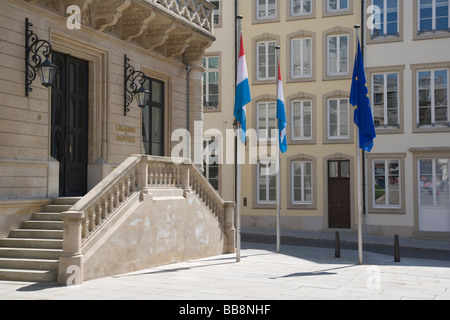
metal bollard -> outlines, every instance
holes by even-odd
[[[398,235],[395,235],[394,240],[394,261],[396,262],[400,262],[400,252],[399,243],[399,239]]]
[[[340,258],[341,256],[340,251],[340,247],[339,232],[336,231],[335,236],[335,258]]]

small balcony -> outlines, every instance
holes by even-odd
[[[133,42],[151,51],[155,52],[171,59],[181,60],[185,63],[196,62],[202,57],[205,50],[216,39],[213,35],[213,14],[214,6],[205,0],[64,0],[60,1],[36,0],[25,0],[30,3],[60,14],[66,17],[71,16],[66,13],[68,7],[73,5],[79,8],[78,16],[82,27],[86,27],[113,35],[127,42]]]

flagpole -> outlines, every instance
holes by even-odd
[[[237,158],[236,156],[237,162],[237,167],[236,200],[236,243],[237,241],[236,248],[236,262],[240,262],[241,240],[241,142],[242,144],[241,137],[241,125],[238,121],[237,146],[236,150]],[[243,16],[239,15],[237,16],[238,28],[238,41],[239,45],[237,46],[238,58],[239,56],[240,49],[241,21]]]
[[[277,163],[278,165],[276,186],[277,194],[276,198],[277,204],[276,227],[277,225],[277,253],[280,253],[280,226],[281,196],[281,161],[279,140],[277,137],[277,145],[278,143],[277,152]],[[276,55],[277,63],[276,61],[277,75],[276,80],[277,92],[277,98],[279,95],[278,91],[279,87],[278,82],[280,74],[279,69],[279,54],[280,46],[276,46]],[[280,133],[280,128],[278,128],[278,133]]]
[[[362,192],[361,187],[362,183],[361,170],[361,154],[359,142],[359,134],[357,131],[356,137],[357,159],[357,165],[358,187],[358,225],[357,229],[358,235],[358,264],[361,265],[363,264],[362,239]],[[361,25],[356,25],[354,26],[356,33],[356,46],[358,46],[359,36],[358,31]]]

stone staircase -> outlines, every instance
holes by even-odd
[[[60,217],[60,213],[68,210],[82,198],[72,197],[66,198],[57,198],[53,200],[52,204],[44,206],[42,212],[32,214],[31,220],[23,221],[20,229],[11,230],[8,238],[0,239],[0,280],[39,282],[56,282],[59,262],[59,257],[62,252],[63,238],[63,222]]]

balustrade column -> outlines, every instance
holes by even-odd
[[[235,253],[235,237],[234,218],[235,204],[234,202],[226,201],[224,205],[224,221],[225,219],[224,227],[227,238],[227,253]]]
[[[74,284],[81,284],[83,279],[83,256],[81,252],[82,230],[82,222],[85,217],[85,213],[77,211],[67,211],[60,214],[64,223],[63,226],[63,252],[59,258],[58,283],[65,285],[72,285],[66,282],[73,275],[75,275],[74,279],[76,283]]]

